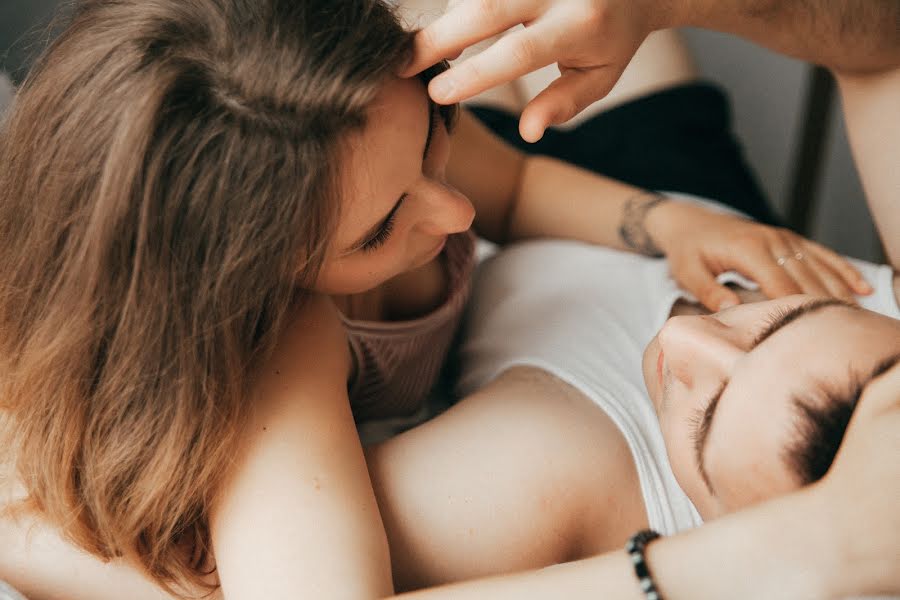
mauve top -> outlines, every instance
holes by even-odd
[[[407,321],[360,321],[342,316],[354,362],[353,376],[348,386],[349,398],[356,422],[393,417],[409,416],[420,409],[437,380],[456,334],[470,291],[470,281],[475,262],[474,237],[470,232],[450,235],[442,255],[444,259],[448,278],[448,293],[445,302],[427,315]]]

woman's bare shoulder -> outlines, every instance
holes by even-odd
[[[251,391],[253,411],[256,420],[280,419],[285,413],[300,410],[311,413],[308,418],[320,419],[333,414],[335,410],[340,414],[349,413],[349,400],[347,396],[347,383],[352,363],[345,331],[336,308],[329,297],[313,297],[294,313],[282,331],[274,351],[257,370]],[[348,404],[340,409],[334,404]]]
[[[316,295],[295,310],[282,333],[274,353],[263,368],[262,379],[269,375],[274,375],[282,381],[286,376],[296,379],[304,380],[325,378],[334,379],[342,385],[346,383],[351,363],[350,353],[345,331],[337,308],[328,296]]]

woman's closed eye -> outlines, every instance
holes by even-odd
[[[383,246],[390,237],[394,227],[396,213],[399,208],[408,195],[404,193],[393,211],[389,214],[376,234],[362,245],[359,249],[365,252],[373,252]],[[441,124],[442,118],[437,105],[431,103],[430,126],[426,155],[422,160],[427,160],[428,156],[431,152],[431,141],[434,137],[434,133]]]
[[[398,211],[408,194],[404,194],[398,203],[382,224],[377,233],[359,248],[364,252],[372,252],[383,246],[390,236],[393,231],[397,210]]]

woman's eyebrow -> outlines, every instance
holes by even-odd
[[[397,210],[408,193],[403,193],[397,200],[391,210],[368,230],[355,242],[348,247],[342,254],[346,255],[354,252],[364,245],[378,233]],[[429,96],[427,99],[427,117],[428,121],[427,130],[423,153],[423,161],[425,160],[431,145],[434,133],[435,125],[435,120],[433,116],[434,111],[437,110],[437,106]]]
[[[822,309],[833,306],[841,306],[856,310],[860,309],[857,305],[835,298],[822,298],[806,302],[793,308],[782,314],[759,334],[751,344],[748,353],[754,350],[764,341],[782,328],[804,316],[812,314]],[[722,384],[707,404],[700,421],[695,447],[696,458],[701,477],[712,495],[716,495],[706,470],[704,458],[705,448],[711,429],[712,423],[719,400],[728,386],[730,380]]]
[[[423,161],[426,159],[431,145],[435,129],[435,125],[436,119],[433,117],[435,112],[438,108],[435,102],[428,96],[427,100],[428,104],[428,121],[427,134],[423,154]]]

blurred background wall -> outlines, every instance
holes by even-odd
[[[19,70],[26,67],[34,53],[38,52],[47,39],[46,28],[53,14],[62,3],[57,0],[0,0],[0,67],[18,81],[24,73]]]
[[[705,76],[723,85],[730,93],[734,106],[736,134],[743,142],[747,156],[775,208],[784,216],[789,202],[791,177],[809,82],[807,65],[775,54],[736,38],[712,32],[688,29],[683,33]],[[812,218],[810,236],[850,256],[874,260],[879,259],[879,245],[863,197],[863,193],[853,166],[839,107],[836,103],[825,131],[824,163],[815,185],[817,201]],[[0,0],[0,71],[6,71],[14,81],[21,81],[30,61],[50,37],[47,26],[53,13],[61,3],[56,0]]]
[[[791,179],[809,83],[809,65],[771,52],[738,38],[710,31],[688,29],[683,31],[687,43],[705,76],[723,85],[729,92],[733,103],[735,130],[745,149],[746,154],[775,208],[784,216],[789,202]],[[824,134],[823,163],[818,180],[814,182],[817,201],[812,217],[810,236],[846,254],[870,260],[880,259],[880,247],[864,198],[864,194],[853,164],[837,94]]]

